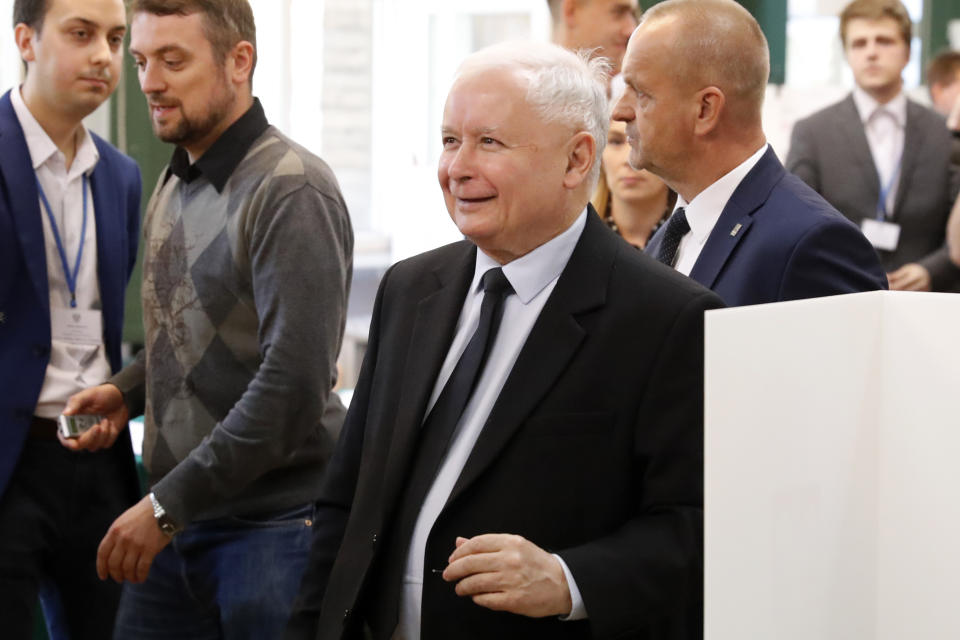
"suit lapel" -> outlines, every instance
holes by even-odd
[[[564,372],[586,335],[577,318],[578,314],[604,305],[609,274],[616,253],[623,248],[611,231],[607,229],[591,207],[587,214],[586,226],[577,245],[554,290],[544,306],[505,383],[502,390],[448,499],[448,505],[481,475]]]
[[[389,507],[395,503],[404,484],[407,469],[412,460],[429,398],[453,338],[466,293],[474,274],[476,259],[476,248],[464,242],[464,251],[453,268],[436,270],[424,276],[433,280],[436,288],[424,296],[418,304],[407,355],[405,373],[401,386],[386,470],[384,474],[383,506]]]
[[[917,111],[922,108],[908,100],[906,120],[904,135],[904,144],[900,166],[900,173],[894,207],[890,217],[895,220],[912,183],[912,175],[918,164],[919,157],[923,144],[923,132],[918,124]]]
[[[785,172],[771,147],[769,147],[760,160],[748,173],[737,187],[714,226],[689,276],[708,288],[713,288],[720,273],[733,251],[748,233],[752,222],[752,215],[767,199],[772,189],[782,178]]]
[[[49,296],[45,246],[36,179],[25,138],[7,92],[0,101],[0,176],[5,185],[9,200],[10,210],[29,276],[44,309],[49,315]]]
[[[862,174],[863,184],[868,188],[868,192],[875,200],[880,190],[878,172],[866,137],[864,125],[851,93],[841,104],[839,128],[846,140],[846,146],[854,156],[851,164],[858,167]],[[875,205],[875,201],[871,206]]]
[[[126,252],[121,251],[125,240],[122,234],[126,228],[123,203],[118,202],[118,189],[110,189],[109,179],[112,173],[108,158],[101,146],[101,141],[93,138],[99,150],[99,161],[90,176],[90,194],[92,198],[97,244],[97,269],[104,320],[105,324],[112,324],[115,319],[122,318],[123,310],[119,308],[120,293],[124,287],[124,276],[127,272],[127,265],[121,263],[121,258],[126,256]],[[113,326],[105,326],[104,336],[115,335]]]

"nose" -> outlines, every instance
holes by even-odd
[[[469,145],[461,143],[455,150],[448,151],[448,156],[445,168],[448,178],[459,182],[468,180],[474,175],[474,152]]]
[[[147,95],[161,92],[165,89],[165,85],[158,67],[147,61],[142,63],[138,67],[138,76],[142,92]]]
[[[90,58],[92,64],[96,66],[104,66],[110,63],[113,53],[107,37],[100,37],[93,40]]]
[[[628,94],[630,90],[629,87],[615,104],[611,114],[611,120],[620,121],[628,123],[635,119],[635,113],[633,107],[632,102],[628,100]]]

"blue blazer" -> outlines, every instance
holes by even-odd
[[[50,308],[44,236],[36,180],[25,138],[7,92],[0,100],[0,391],[0,497],[4,493],[22,450],[48,365],[51,346]],[[104,336],[107,355],[114,372],[122,366],[120,353],[125,291],[136,258],[139,233],[140,175],[137,164],[92,133],[100,158],[90,178],[96,224],[98,275],[103,310]],[[135,500],[139,492],[128,430],[124,430],[113,448],[115,455],[122,456],[129,471],[129,496]]]
[[[768,149],[739,185],[723,210],[689,276],[717,293],[729,307],[817,297],[887,288],[887,280],[876,253],[859,229],[798,178],[786,172],[773,150]],[[665,225],[648,243],[646,252],[655,256],[662,241]]]

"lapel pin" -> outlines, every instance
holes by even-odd
[[[739,222],[734,227],[730,233],[730,237],[735,237],[738,233],[742,226]]]

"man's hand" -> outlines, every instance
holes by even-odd
[[[154,516],[149,496],[145,496],[135,505],[119,516],[111,526],[98,549],[96,565],[98,576],[102,581],[109,577],[118,582],[126,581],[139,583],[146,579],[154,558],[170,541],[170,537],[163,533]]]
[[[931,280],[930,275],[926,268],[919,264],[915,263],[908,263],[896,270],[887,274],[890,289],[902,291],[931,291]]]
[[[485,534],[469,539],[457,537],[456,548],[449,558],[443,577],[447,582],[457,582],[456,593],[461,596],[470,596],[475,604],[497,611],[506,611],[531,617],[562,616],[571,613],[572,601],[567,582],[561,564],[549,553],[520,536],[504,534]]]
[[[960,268],[960,196],[954,205],[948,221],[946,235],[947,233],[947,242],[951,261]],[[957,100],[960,101],[960,95]]]
[[[113,384],[104,384],[86,389],[70,397],[63,411],[63,415],[92,414],[104,416],[105,419],[75,439],[69,439],[59,436],[60,441],[63,446],[74,451],[86,450],[93,451],[111,447],[122,430],[128,426],[129,412],[124,402],[122,392]]]

